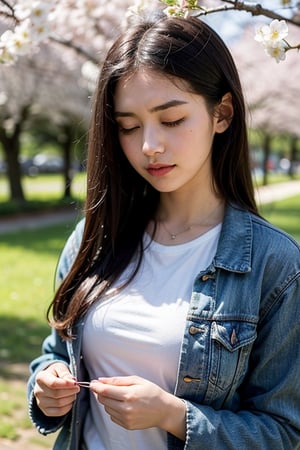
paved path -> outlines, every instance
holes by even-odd
[[[58,224],[66,222],[70,222],[74,221],[74,225],[80,217],[80,213],[78,211],[70,210],[64,210],[66,211],[61,211],[45,213],[41,214],[23,214],[13,218],[0,218],[0,235],[9,232],[13,232],[21,230],[19,229],[26,230],[35,229],[46,226]]]
[[[299,179],[294,181],[291,181],[263,186],[256,190],[256,200],[258,205],[268,203],[270,203],[300,194],[300,183]],[[299,207],[300,209],[300,204]]]
[[[0,234],[17,231],[19,230],[34,229],[45,226],[74,221],[74,226],[80,216],[80,211],[67,210],[69,211],[61,211],[53,213],[33,214],[24,214],[10,219],[6,218],[0,218]],[[300,181],[290,181],[287,182],[263,186],[256,190],[256,198],[258,205],[273,202],[299,194],[300,194]]]

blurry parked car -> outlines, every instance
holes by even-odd
[[[62,172],[64,167],[64,163],[63,158],[62,158],[58,156],[52,156],[41,154],[37,154],[33,159],[33,164],[36,168],[39,174],[40,173],[60,173]]]
[[[38,170],[37,167],[35,167],[33,160],[33,158],[26,158],[21,156],[20,161],[21,173],[30,176],[34,176],[38,174]]]
[[[0,159],[0,174],[5,174],[7,170],[7,165],[5,161],[1,161]]]

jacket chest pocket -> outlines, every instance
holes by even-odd
[[[223,393],[238,385],[246,373],[248,365],[249,357],[253,343],[256,338],[256,324],[244,321],[213,321],[211,331],[211,358],[209,380],[211,390],[215,391],[215,395]]]

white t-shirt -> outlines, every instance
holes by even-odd
[[[103,377],[137,375],[153,382],[169,392],[174,392],[178,369],[181,346],[193,282],[198,273],[208,267],[215,254],[221,228],[221,223],[203,235],[189,242],[183,244],[168,246],[152,241],[148,247],[146,244],[141,268],[131,283],[119,293],[114,294],[112,288],[106,298],[93,305],[87,315],[83,336],[83,349],[84,361],[91,380]],[[91,406],[85,423],[84,436],[88,450],[160,450],[167,449],[167,433],[158,428],[129,431],[112,422],[102,405],[96,401],[95,396],[91,394]],[[116,286],[128,278],[130,267],[121,276]],[[150,243],[150,237],[146,233],[145,244]]]

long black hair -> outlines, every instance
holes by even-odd
[[[116,85],[121,78],[135,72],[141,67],[150,69],[176,80],[182,80],[191,92],[202,95],[211,110],[219,104],[226,93],[231,93],[234,111],[230,125],[225,132],[215,135],[212,150],[213,183],[216,191],[227,202],[233,202],[257,214],[251,175],[244,100],[238,73],[230,52],[218,34],[201,20],[192,17],[185,19],[165,16],[159,19],[141,21],[119,36],[108,52],[102,67],[95,93],[89,140],[87,174],[87,193],[85,213],[85,224],[81,247],[75,262],[57,292],[48,312],[48,318],[53,313],[53,324],[64,337],[68,337],[68,329],[107,288],[124,270],[134,255],[138,254],[137,263],[131,279],[138,269],[142,256],[142,236],[149,221],[154,218],[159,200],[159,193],[150,185],[131,167],[120,147],[114,115],[114,94]]]

